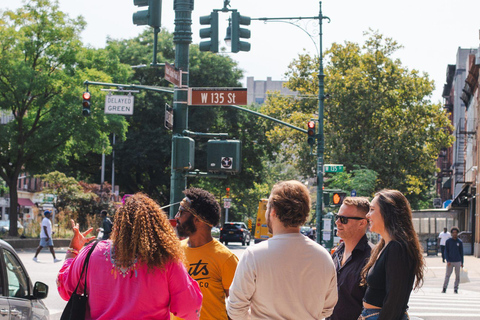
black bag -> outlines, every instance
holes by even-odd
[[[87,282],[88,266],[90,257],[95,248],[98,242],[95,242],[89,251],[84,262],[81,274],[80,275],[79,281],[66,306],[61,316],[60,320],[84,320],[88,301],[87,288]],[[85,275],[84,294],[77,294],[77,290],[82,278],[84,272],[85,270]]]

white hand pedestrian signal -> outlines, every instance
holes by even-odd
[[[221,165],[223,169],[232,169],[233,161],[233,159],[229,157],[222,157],[221,161]]]

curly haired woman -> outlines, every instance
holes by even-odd
[[[422,250],[412,222],[412,213],[409,202],[402,193],[396,190],[382,190],[376,194],[371,203],[370,210],[366,216],[369,221],[371,231],[380,234],[382,239],[372,251],[371,257],[363,270],[363,282],[367,287],[363,302],[363,310],[359,319],[377,320],[408,320],[407,305],[413,287],[418,289],[423,281],[425,263]]]
[[[143,194],[136,194],[127,199],[124,205],[117,210],[111,240],[102,241],[97,244],[90,258],[87,279],[88,296],[87,319],[170,319],[170,312],[186,320],[199,318],[202,299],[202,295],[198,285],[188,274],[184,265],[184,255],[175,233],[163,211],[153,200]],[[74,235],[64,263],[57,278],[58,291],[64,300],[68,300],[77,285],[83,264],[91,245],[82,249],[83,245],[93,239],[84,237],[93,229],[80,233],[73,221]],[[83,280],[78,289],[83,292]]]

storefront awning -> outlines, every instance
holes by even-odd
[[[26,198],[18,198],[18,204],[19,206],[28,207],[34,207],[35,205],[30,199]]]

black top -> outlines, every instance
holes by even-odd
[[[343,258],[345,247],[342,242],[332,256],[337,272],[338,301],[331,316],[328,320],[357,320],[362,310],[362,300],[365,293],[366,287],[360,286],[361,276],[361,272],[370,257],[371,249],[371,243],[369,243],[367,237],[364,235],[357,244],[352,253],[343,266],[340,264]]]
[[[413,270],[413,263],[408,256],[407,248],[405,244],[392,240],[386,245],[367,275],[367,289],[364,297],[364,301],[369,304],[382,308],[380,313],[379,320],[394,320],[401,319],[408,308],[408,301],[413,285],[415,277]]]

